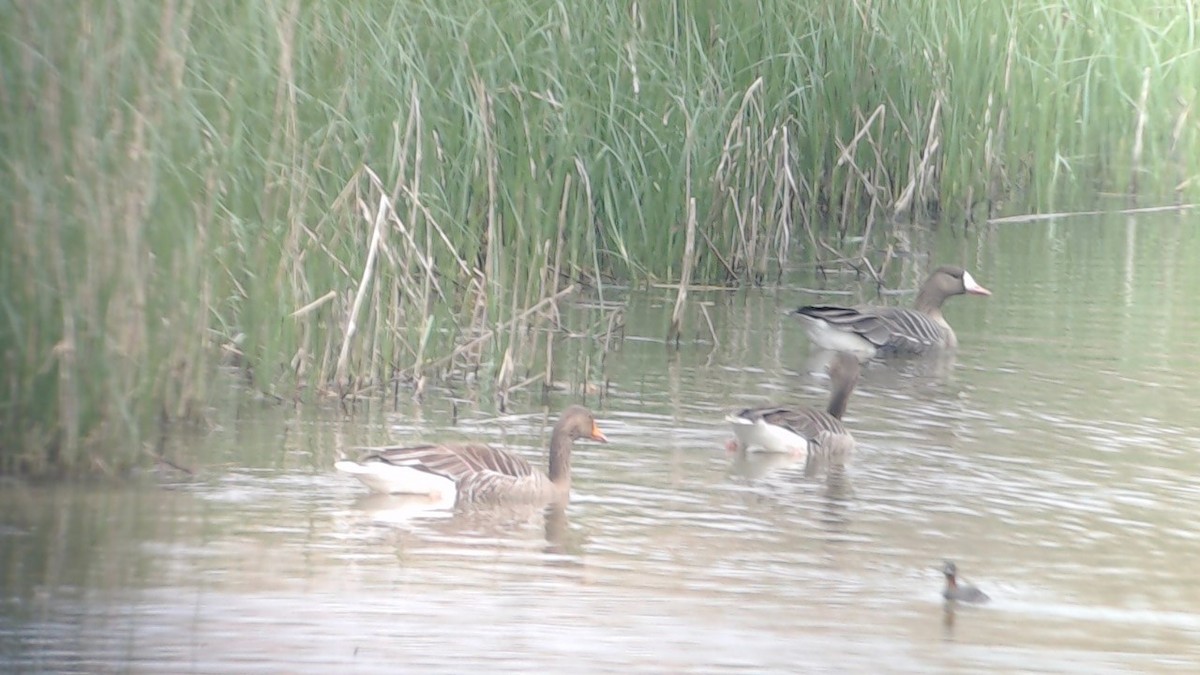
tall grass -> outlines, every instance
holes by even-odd
[[[2,4],[0,139],[5,150],[0,185],[7,212],[0,240],[0,472],[123,466],[137,461],[168,422],[202,416],[215,363],[235,364],[257,387],[287,399],[422,390],[429,378],[482,373],[502,391],[554,378],[558,302],[586,287],[604,299],[613,279],[735,283],[767,281],[797,249],[814,256],[844,235],[865,235],[861,250],[887,236],[893,218],[974,219],[1000,210],[1052,208],[1071,195],[1134,191],[1146,201],[1189,199],[1197,190],[1197,64],[1194,5],[1134,2],[823,2],[795,0],[566,3],[546,0],[308,3],[297,0],[81,3],[43,0]],[[620,322],[616,317],[596,326],[571,326],[576,333],[604,335]],[[677,332],[684,293],[670,322]]]

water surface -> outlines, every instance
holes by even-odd
[[[949,367],[871,363],[851,400],[846,421],[860,443],[849,466],[819,471],[727,456],[726,411],[771,402],[824,404],[827,380],[813,372],[807,340],[783,310],[811,300],[879,301],[871,285],[846,274],[823,277],[800,265],[778,288],[692,294],[712,316],[714,334],[694,306],[678,353],[661,342],[674,297],[669,290],[606,291],[605,301],[626,306],[627,332],[598,375],[589,340],[567,340],[558,373],[568,384],[608,379],[605,398],[588,397],[611,443],[577,445],[573,501],[564,513],[520,510],[413,515],[402,500],[368,496],[358,483],[330,470],[340,452],[363,443],[490,438],[543,463],[549,421],[535,397],[511,400],[506,414],[465,386],[358,412],[285,408],[241,398],[214,412],[215,431],[180,443],[174,456],[197,469],[197,476],[149,475],[131,485],[0,486],[0,668],[26,672],[531,672],[880,672],[1194,672],[1200,665],[1200,590],[1192,566],[1198,558],[1200,359],[1197,354],[1200,237],[1189,223],[1173,218],[1042,223],[928,237],[890,271],[889,280],[913,289],[934,261],[964,263],[995,296],[951,299],[946,309],[962,345]],[[989,605],[946,612],[937,565],[947,557],[994,598]],[[591,297],[564,315],[569,324],[594,323],[598,304]],[[561,391],[550,398],[554,411],[581,398]],[[850,295],[813,295],[818,286]]]

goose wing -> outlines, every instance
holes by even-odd
[[[886,346],[892,338],[890,323],[876,313],[853,308],[829,305],[811,305],[798,308],[795,313],[803,317],[824,322],[833,328],[858,335],[879,349]]]
[[[812,305],[798,308],[795,314],[826,323],[832,328],[857,335],[884,352],[908,353],[919,352],[944,343],[946,338],[944,329],[926,314],[912,309],[889,307],[854,308],[828,305]]]
[[[536,475],[537,471],[526,459],[509,451],[482,444],[443,444],[406,447],[388,447],[373,449],[364,457],[364,461],[381,461],[392,465],[408,467],[445,477],[458,483],[489,475],[494,476],[494,480],[526,478]]]
[[[737,416],[751,422],[759,421],[786,429],[812,442],[817,442],[822,434],[845,434],[846,430],[840,420],[825,412],[808,407],[789,408],[785,407],[766,407],[745,409],[737,413]]]
[[[876,307],[863,312],[873,317],[886,327],[889,333],[886,343],[879,345],[882,350],[902,353],[917,353],[942,345],[946,342],[946,332],[942,326],[923,312],[911,309],[890,307]]]

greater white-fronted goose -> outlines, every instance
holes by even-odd
[[[942,348],[956,348],[957,336],[942,314],[942,305],[948,297],[961,294],[991,295],[990,291],[982,286],[963,268],[945,265],[935,270],[922,285],[912,309],[889,307],[871,307],[853,308],[829,305],[804,306],[792,312],[802,320],[809,338],[814,345],[827,349],[854,353],[863,357],[917,355]]]
[[[829,366],[831,393],[828,407],[824,411],[805,406],[795,407],[776,406],[746,409],[726,417],[737,438],[729,450],[736,450],[759,448],[763,451],[799,455],[810,452],[820,452],[825,454],[848,453],[853,450],[855,441],[841,421],[850,395],[856,384],[860,373],[860,364],[857,356],[844,352],[838,352]]]
[[[549,474],[537,469],[519,455],[483,444],[451,444],[373,448],[359,461],[339,460],[334,467],[340,471],[354,476],[372,490],[379,493],[425,495],[431,499],[458,503],[544,503],[567,500],[571,486],[571,455],[575,439],[585,439],[607,442],[589,410],[574,404],[562,412],[552,431],[549,450]]]

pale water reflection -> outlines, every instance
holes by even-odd
[[[460,406],[454,427],[446,397],[348,418],[336,412],[302,414],[247,402],[220,420],[225,427],[179,450],[198,476],[147,477],[133,486],[0,486],[0,669],[25,672],[617,672],[963,672],[1194,672],[1200,665],[1200,587],[1192,570],[1200,550],[1195,514],[1200,512],[1200,357],[1197,352],[1200,240],[1187,223],[1146,221],[1014,226],[934,242],[937,261],[964,262],[994,297],[952,299],[945,310],[962,344],[952,368],[937,370],[871,363],[851,399],[846,419],[859,444],[847,466],[808,466],[779,458],[727,455],[727,411],[774,401],[824,405],[829,380],[813,375],[803,332],[784,315],[818,280],[801,274],[785,288],[698,295],[715,321],[717,344],[699,318],[680,352],[671,356],[660,340],[673,298],[661,291],[629,297],[628,337],[605,365],[611,388],[602,403],[590,399],[610,444],[576,446],[574,499],[565,511],[519,510],[411,515],[419,503],[372,495],[330,467],[341,449],[390,440],[493,438],[541,463],[550,420],[534,400],[509,402],[515,414],[497,415],[490,403]],[[993,602],[945,613],[937,564],[949,557]],[[564,361],[565,374],[596,359]],[[915,287],[923,268],[913,267],[904,282]],[[551,416],[572,397],[555,394]],[[867,288],[836,277],[837,289]],[[565,317],[585,324],[589,308]]]

